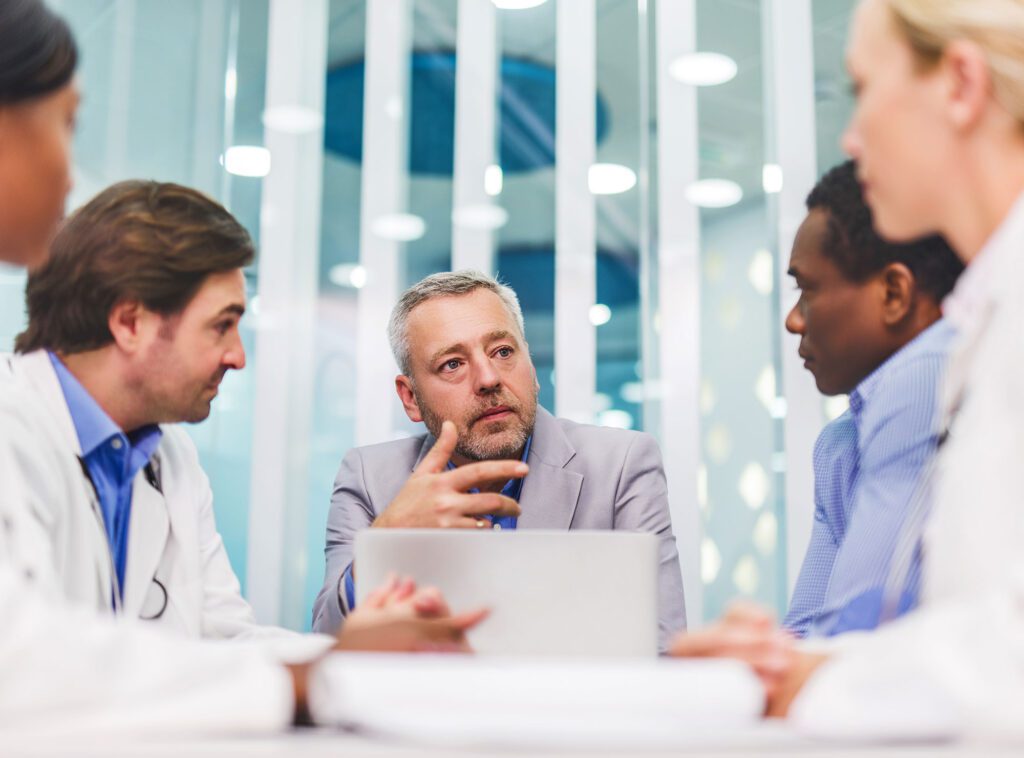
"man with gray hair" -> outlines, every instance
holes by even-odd
[[[539,386],[526,341],[522,312],[515,292],[491,277],[471,270],[430,275],[407,290],[393,309],[387,332],[400,372],[394,383],[409,420],[425,423],[427,435],[353,449],[344,457],[335,484],[327,527],[325,584],[314,605],[314,630],[334,631],[355,604],[353,553],[354,535],[363,528],[580,529],[647,531],[660,537],[659,624],[662,647],[673,633],[685,627],[684,596],[660,452],[653,438],[645,433],[580,424],[556,418],[538,405]]]

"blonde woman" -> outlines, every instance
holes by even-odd
[[[744,657],[756,664],[769,684],[769,714],[791,716],[803,729],[828,735],[857,737],[1024,736],[1024,479],[1020,474],[1024,456],[1024,0],[863,0],[855,14],[846,58],[858,103],[842,144],[859,165],[859,176],[880,234],[897,241],[942,233],[968,267],[943,310],[959,331],[944,396],[944,432],[932,478],[932,511],[910,517],[893,563],[906,563],[910,553],[923,546],[924,580],[921,604],[914,612],[874,633],[850,639],[827,655],[792,652],[765,631],[764,617],[749,611],[732,614],[703,637],[680,644],[681,654],[721,654],[724,640],[746,644]]]

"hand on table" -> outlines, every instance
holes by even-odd
[[[722,657],[738,659],[748,664],[763,683],[770,708],[782,685],[792,673],[800,655],[795,648],[793,637],[786,631],[778,628],[772,614],[751,603],[738,603],[732,605],[718,621],[703,630],[681,633],[670,646],[670,655],[681,657]]]
[[[360,606],[351,613],[337,635],[333,651],[400,652],[472,652],[466,639],[466,632],[487,617],[489,611],[484,609],[453,615],[439,591],[434,588],[417,589],[412,579],[392,577],[385,585],[371,592]],[[307,700],[310,673],[318,660],[285,665],[293,680],[295,723],[312,724]]]
[[[417,589],[412,579],[392,578],[386,585],[370,593],[362,603],[351,613],[339,632],[335,650],[387,651],[398,652],[431,651],[471,652],[465,633],[486,618],[488,611],[483,609],[453,615],[439,591],[434,588]]]
[[[373,523],[374,527],[423,528],[481,528],[488,523],[482,516],[513,517],[520,515],[519,505],[512,499],[494,492],[469,493],[468,490],[495,484],[503,484],[509,480],[523,478],[528,472],[528,466],[521,461],[501,460],[475,462],[448,471],[447,464],[456,446],[457,436],[455,424],[445,420],[439,438],[395,498]]]

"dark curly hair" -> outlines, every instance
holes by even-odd
[[[78,51],[72,34],[65,21],[50,11],[41,0],[0,0],[0,106],[13,105],[55,92],[70,82],[78,62]]]
[[[833,168],[822,177],[806,199],[807,210],[821,209],[827,211],[828,229],[823,249],[824,254],[833,261],[846,278],[855,282],[862,282],[883,269],[886,265],[896,262],[904,264],[914,275],[918,288],[940,301],[949,294],[965,266],[941,236],[933,235],[907,244],[896,244],[885,241],[874,230],[871,211],[865,202],[856,174],[855,161],[848,161]]]

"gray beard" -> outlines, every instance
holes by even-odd
[[[532,413],[520,421],[518,417],[512,422],[515,426],[496,435],[464,438],[460,436],[454,451],[455,455],[474,461],[513,459],[519,458],[527,440],[533,432],[536,417],[537,399],[536,393],[532,399]],[[428,430],[435,438],[439,436],[444,419],[436,415],[417,395],[416,399],[423,417],[423,421]],[[494,440],[494,436],[500,436],[502,441]]]

